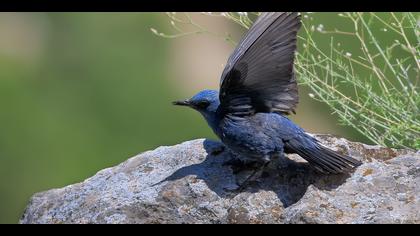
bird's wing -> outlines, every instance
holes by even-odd
[[[247,116],[252,115],[258,112],[275,112],[283,114],[290,114],[296,108],[298,101],[298,94],[297,85],[293,70],[294,54],[296,49],[297,33],[300,27],[300,16],[296,13],[288,13],[270,12],[261,14],[247,33],[239,43],[237,47],[229,58],[226,66],[221,77],[220,91],[220,95],[221,106],[225,113],[237,116]]]

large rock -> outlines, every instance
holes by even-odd
[[[397,150],[351,142],[344,139],[325,135],[316,135],[327,146],[362,160],[364,164],[348,175],[327,176],[314,172],[299,156],[293,155],[268,169],[266,173],[255,181],[249,182],[243,190],[239,190],[238,185],[250,174],[250,170],[244,170],[234,174],[233,167],[223,164],[233,156],[226,150],[216,154],[222,143],[202,139],[190,141],[172,147],[162,147],[138,155],[115,167],[105,169],[81,183],[36,194],[32,197],[20,223],[420,223],[419,185],[420,181],[420,152],[405,150]]]

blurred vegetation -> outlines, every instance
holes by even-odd
[[[16,223],[22,212],[29,198],[33,193],[74,183],[92,175],[99,170],[116,164],[142,151],[161,145],[168,145],[191,139],[197,130],[204,130],[206,125],[199,122],[192,122],[193,117],[187,112],[175,112],[169,102],[177,95],[165,80],[171,75],[165,69],[168,64],[167,51],[168,44],[156,38],[149,30],[150,25],[161,25],[159,14],[73,13],[36,14],[24,13],[13,16],[3,14],[0,19],[10,18],[14,21],[21,20],[20,28],[11,30],[29,31],[36,24],[46,24],[44,33],[45,48],[42,54],[32,60],[0,52],[0,193],[0,222]],[[179,126],[180,121],[190,125],[190,130]],[[28,38],[24,43],[31,44],[33,39]],[[1,32],[2,37],[13,32]]]
[[[312,91],[311,97],[329,105],[338,116],[342,124],[353,128],[362,134],[372,142],[383,146],[420,149],[420,27],[418,23],[420,15],[415,13],[341,13],[337,15],[343,19],[343,25],[351,25],[350,30],[342,30],[343,26],[335,28],[326,28],[323,24],[311,25],[312,16],[304,13],[304,18],[309,19],[304,21],[302,33],[302,47],[297,57],[296,67],[298,76]],[[358,47],[349,50],[343,40],[346,38],[356,43]],[[318,45],[319,40],[331,42],[329,47],[322,47]],[[323,34],[324,38],[316,38],[316,34]]]
[[[149,32],[151,27],[167,32],[172,29],[165,16],[157,13],[0,13],[0,203],[0,223],[16,223],[23,212],[29,198],[33,193],[79,182],[100,170],[117,164],[138,153],[163,145],[172,145],[187,140],[203,137],[216,138],[200,116],[193,111],[171,107],[170,102],[176,99],[192,96],[174,88],[173,84],[177,81],[169,68],[174,58],[171,54],[174,40],[165,40]],[[310,98],[308,88],[301,87],[301,101],[297,116],[291,117],[303,126],[336,123],[337,115],[331,116],[327,106]],[[312,24],[331,23],[331,27],[342,24],[337,18],[337,14],[319,13]],[[333,132],[354,140],[370,142],[352,130],[336,128]],[[350,40],[343,42],[349,52],[358,46]],[[320,41],[320,47],[328,47],[329,41]],[[343,25],[344,29],[352,25]]]

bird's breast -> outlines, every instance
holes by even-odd
[[[273,153],[282,152],[283,146],[281,139],[274,138],[270,136],[268,130],[261,123],[253,121],[254,120],[251,118],[231,119],[227,118],[221,121],[220,126],[220,134],[219,136],[222,141],[228,148],[244,157],[251,158],[262,158]]]

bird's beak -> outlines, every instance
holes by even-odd
[[[191,103],[187,100],[183,100],[185,101],[175,101],[174,100],[173,105],[184,106],[191,106]]]

